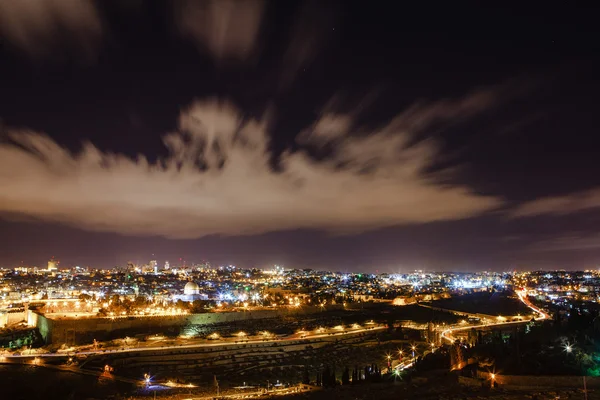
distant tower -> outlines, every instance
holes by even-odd
[[[58,261],[54,260],[54,258],[52,258],[52,259],[48,261],[47,268],[48,271],[56,271],[58,267]]]
[[[156,260],[151,260],[149,264],[151,270],[156,274],[158,273],[158,264]]]
[[[164,266],[164,270],[169,270],[170,268],[169,261],[165,261]]]

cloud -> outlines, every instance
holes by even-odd
[[[85,143],[79,152],[70,152],[44,134],[27,131],[9,131],[9,139],[0,144],[0,212],[64,223],[89,230],[141,235],[159,235],[175,238],[194,238],[210,234],[240,235],[301,228],[311,228],[337,232],[355,232],[396,225],[466,218],[500,206],[500,199],[475,194],[467,187],[446,185],[439,182],[434,174],[424,172],[437,155],[437,144],[431,140],[416,141],[412,133],[400,127],[426,126],[425,116],[439,122],[440,118],[459,118],[479,108],[479,92],[453,103],[434,104],[404,113],[377,129],[367,132],[359,128],[352,130],[351,116],[323,115],[303,136],[305,142],[320,144],[325,140],[335,140],[335,151],[324,161],[315,161],[305,151],[285,152],[281,157],[281,167],[274,171],[270,163],[269,136],[266,123],[259,119],[248,118],[232,104],[214,100],[197,102],[181,112],[178,131],[163,137],[169,156],[152,164],[142,155],[134,159],[121,154],[104,153],[90,143]]]
[[[257,44],[263,12],[264,4],[263,0],[180,0],[175,2],[175,23],[183,34],[193,39],[202,47],[207,49],[217,60],[226,58],[243,60],[251,56]]]
[[[296,15],[290,30],[290,38],[285,52],[283,56],[280,86],[285,89],[291,85],[301,70],[309,65],[323,48],[329,40],[335,27],[335,10],[332,8],[334,4],[328,3],[325,7],[323,2],[311,0],[303,3]]]
[[[438,123],[455,124],[492,108],[507,97],[508,91],[503,87],[495,87],[491,89],[479,89],[460,99],[444,99],[432,102],[420,101],[412,105],[392,119],[389,124],[385,127],[384,132],[402,132],[404,139],[411,140],[417,139],[419,135]],[[335,97],[325,108],[325,112],[322,116],[312,127],[301,134],[300,140],[322,145],[335,143],[347,136],[346,134],[353,128],[353,115],[335,113]]]
[[[562,215],[589,210],[600,207],[600,189],[591,189],[593,190],[584,191],[562,196],[547,197],[523,203],[512,212],[512,216],[521,217],[533,216],[547,214]]]
[[[16,46],[35,57],[48,56],[58,48],[73,48],[85,56],[90,57],[94,55],[101,38],[102,30],[101,19],[92,0],[0,0],[0,32],[2,36]]]
[[[541,240],[533,244],[528,249],[535,252],[570,251],[573,250],[592,250],[600,248],[600,234],[571,233],[572,234],[550,239]]]

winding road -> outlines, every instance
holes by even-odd
[[[479,324],[475,325],[470,325],[451,327],[444,330],[441,335],[442,339],[446,340],[451,343],[452,343],[456,340],[453,335],[455,332],[467,330],[474,328],[476,329],[481,328],[495,327],[513,325],[530,322],[526,319],[516,321],[501,321],[494,323],[490,323],[483,325]],[[539,308],[534,306],[527,297],[525,290],[516,291],[516,293],[521,302],[539,316],[538,320],[542,320],[550,318],[548,314]]]

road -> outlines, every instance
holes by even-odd
[[[236,399],[261,398],[279,396],[283,396],[296,393],[304,393],[315,389],[307,385],[298,385],[279,389],[273,388],[266,392],[262,389],[256,390],[258,391],[229,394],[225,394],[217,396],[216,395],[200,396],[185,398],[182,400],[203,400],[226,399]]]
[[[337,332],[298,336],[294,335],[290,337],[270,339],[238,340],[236,342],[218,341],[214,343],[202,343],[167,346],[136,347],[124,349],[83,351],[74,353],[76,356],[85,355],[113,354],[133,352],[139,352],[163,350],[176,349],[186,349],[230,346],[236,346],[242,344],[255,344],[282,343],[294,341],[305,341],[335,336],[340,337],[386,329],[387,327],[383,325],[374,325],[368,328],[352,329]],[[2,356],[2,361],[37,358],[67,357],[72,354],[58,353],[44,353],[40,354],[6,354]]]
[[[456,332],[461,331],[468,330],[473,328],[477,329],[486,327],[494,327],[521,324],[529,322],[528,320],[525,319],[517,321],[501,321],[494,323],[490,323],[483,325],[478,324],[474,325],[470,325],[462,326],[451,327],[443,331],[441,337],[451,343],[455,342],[455,339],[452,334]],[[516,291],[517,295],[522,303],[540,316],[537,320],[543,320],[549,318],[549,315],[542,310],[536,307],[528,300],[526,295],[526,291]]]

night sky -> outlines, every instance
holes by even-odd
[[[0,0],[0,266],[43,265],[52,255],[64,264],[106,268],[133,262],[185,260],[262,267],[273,265],[351,271],[407,272],[415,269],[440,270],[584,269],[600,266],[600,81],[598,9],[516,3],[460,2],[460,7],[423,2],[420,9],[398,3],[355,1],[166,1]]]

